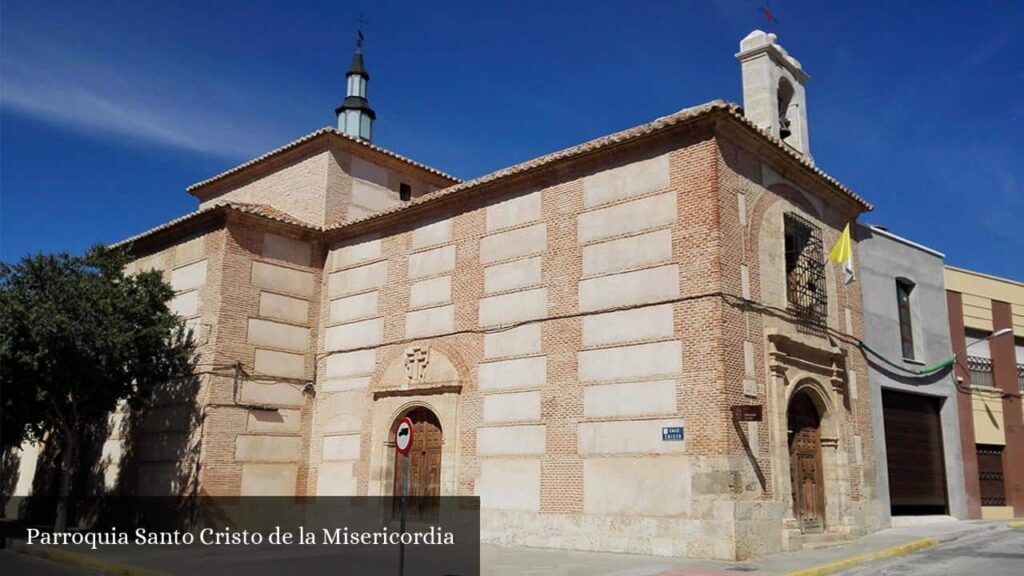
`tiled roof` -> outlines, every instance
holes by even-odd
[[[847,187],[830,175],[819,168],[805,156],[797,152],[782,140],[759,127],[743,114],[742,106],[717,100],[711,104],[717,104],[727,110],[729,114],[760,134],[782,151],[818,176],[834,186],[850,199],[859,204],[868,211],[874,210],[874,206],[864,198]]]
[[[408,202],[353,220],[331,226],[326,230],[337,230],[357,223],[374,219],[415,206],[432,202],[437,199],[533,170],[564,160],[594,152],[615,145],[625,143],[716,111],[724,111],[764,137],[782,151],[837,188],[845,195],[869,211],[874,207],[860,196],[817,167],[805,157],[792,149],[781,140],[761,129],[744,116],[740,106],[720,100],[716,100],[705,104],[685,109],[644,124],[605,136],[469,180],[441,189]]]
[[[376,152],[384,154],[412,166],[454,182],[461,182],[460,179],[363,140],[354,137],[344,133],[333,127],[324,127],[253,159],[207,179],[194,184],[186,188],[186,191],[191,192],[264,161],[323,135],[332,135],[351,141]]]
[[[230,202],[227,202],[222,205],[237,211],[263,217],[280,222],[317,231],[322,229],[319,226],[309,223],[294,216],[271,205],[265,204],[257,204]]]
[[[303,221],[270,205],[232,202],[219,202],[174,219],[115,243],[111,247],[123,246],[137,240],[161,231],[166,230],[195,219],[201,216],[223,210],[231,210],[264,218],[314,231],[322,231],[321,227]]]
[[[705,104],[681,110],[650,122],[530,160],[468,181],[463,181],[366,142],[344,134],[333,128],[324,128],[212,178],[189,187],[190,191],[324,134],[334,134],[456,182],[453,186],[446,187],[412,200],[360,218],[324,228],[300,220],[269,205],[234,203],[219,203],[161,225],[115,244],[120,245],[167,228],[219,208],[228,208],[317,231],[333,231],[422,205],[432,203],[442,198],[544,167],[558,162],[592,153],[612,146],[629,142],[715,112],[725,113],[765,139],[769,143],[833,186],[843,195],[857,203],[866,210],[872,210],[873,206],[863,198],[846,187],[776,137],[761,129],[744,115],[740,106],[719,99]]]

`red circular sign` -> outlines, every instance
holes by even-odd
[[[408,453],[412,447],[414,432],[412,420],[408,417],[404,417],[398,424],[396,431],[395,443],[396,449],[399,453],[404,455]]]

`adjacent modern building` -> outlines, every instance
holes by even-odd
[[[961,392],[958,396],[964,475],[969,517],[994,519],[1024,516],[1024,415],[1020,396],[1024,388],[1024,283],[948,266],[944,270],[952,347],[960,352],[955,370]]]
[[[968,518],[960,438],[958,384],[950,367],[927,374],[920,374],[953,356],[946,306],[943,254],[900,237],[881,227],[860,225],[857,232],[864,311],[875,438],[874,446],[879,494],[885,517],[932,515],[950,515],[957,518]]]
[[[221,495],[393,495],[399,472],[394,447],[395,425],[407,415],[416,423],[410,470],[417,495],[480,495],[484,541],[506,544],[740,560],[798,547],[809,540],[857,535],[879,529],[886,513],[877,488],[877,443],[868,365],[855,343],[866,335],[861,283],[843,284],[841,267],[826,260],[826,251],[870,204],[817,167],[810,154],[804,70],[769,34],[755,30],[740,45],[744,107],[713,101],[465,182],[373,144],[366,69],[360,53],[349,71],[348,96],[337,110],[339,129],[324,128],[188,188],[199,209],[124,241],[136,257],[132,270],[160,269],[178,293],[172,305],[193,327],[201,347],[199,383],[192,403],[202,418],[190,417],[180,401],[152,410],[131,434],[108,440],[112,486],[140,492]],[[925,326],[922,359],[949,345]],[[930,270],[918,280],[931,291],[936,282]]]

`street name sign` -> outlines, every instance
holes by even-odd
[[[662,427],[662,441],[680,441],[684,440],[684,429],[681,425],[680,427]]]

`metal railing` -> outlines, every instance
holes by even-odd
[[[992,363],[991,359],[987,358],[972,356],[967,356],[967,368],[971,385],[980,386],[994,387]]]

